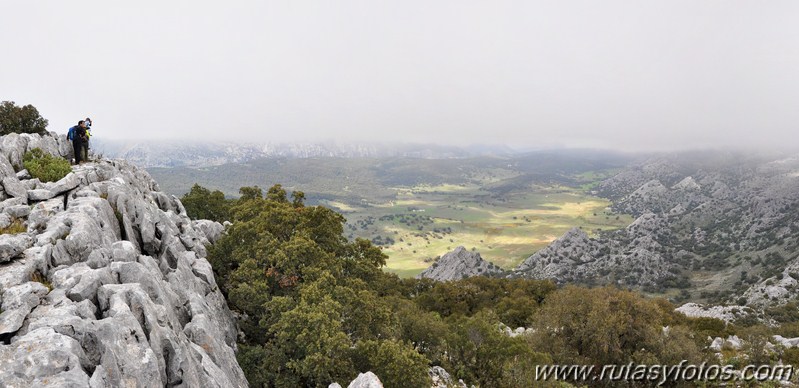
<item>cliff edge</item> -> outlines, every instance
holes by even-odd
[[[191,221],[177,197],[165,195],[145,171],[123,161],[101,161],[73,167],[73,171],[57,182],[42,183],[22,170],[22,154],[35,147],[53,155],[67,157],[71,150],[64,136],[48,135],[12,134],[0,138],[0,229],[7,232],[0,235],[0,382],[5,386],[145,387],[162,386],[247,387],[247,383],[235,357],[237,331],[235,320],[217,286],[204,247],[218,239],[224,230],[221,224],[205,220]]]

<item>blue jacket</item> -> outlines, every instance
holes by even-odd
[[[78,125],[77,125],[70,128],[67,135],[68,140],[75,141],[81,141],[83,137],[86,137],[86,129],[82,128]]]
[[[67,136],[67,139],[71,141],[74,140],[76,131],[79,126],[77,125],[74,126],[69,128]]]

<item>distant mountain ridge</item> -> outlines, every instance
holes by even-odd
[[[189,167],[198,168],[233,163],[244,163],[251,160],[263,158],[297,158],[340,157],[344,158],[405,157],[433,159],[461,158],[486,155],[504,156],[514,154],[514,150],[508,147],[499,145],[477,145],[462,147],[421,144],[340,143],[336,142],[278,143],[249,143],[185,141],[126,141],[93,139],[92,149],[106,157],[124,159],[144,168],[161,167]]]

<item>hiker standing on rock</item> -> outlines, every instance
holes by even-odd
[[[86,134],[85,139],[82,150],[82,155],[81,159],[84,161],[89,161],[88,154],[89,146],[89,142],[91,135],[91,131],[92,121],[88,116],[84,121],[85,130]]]
[[[67,138],[72,141],[76,165],[81,163],[85,160],[82,159],[83,151],[87,144],[86,128],[84,120],[79,121],[77,126],[70,127]]]

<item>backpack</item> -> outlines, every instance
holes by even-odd
[[[75,126],[73,126],[69,128],[67,136],[67,139],[71,141],[74,139],[75,135]]]

